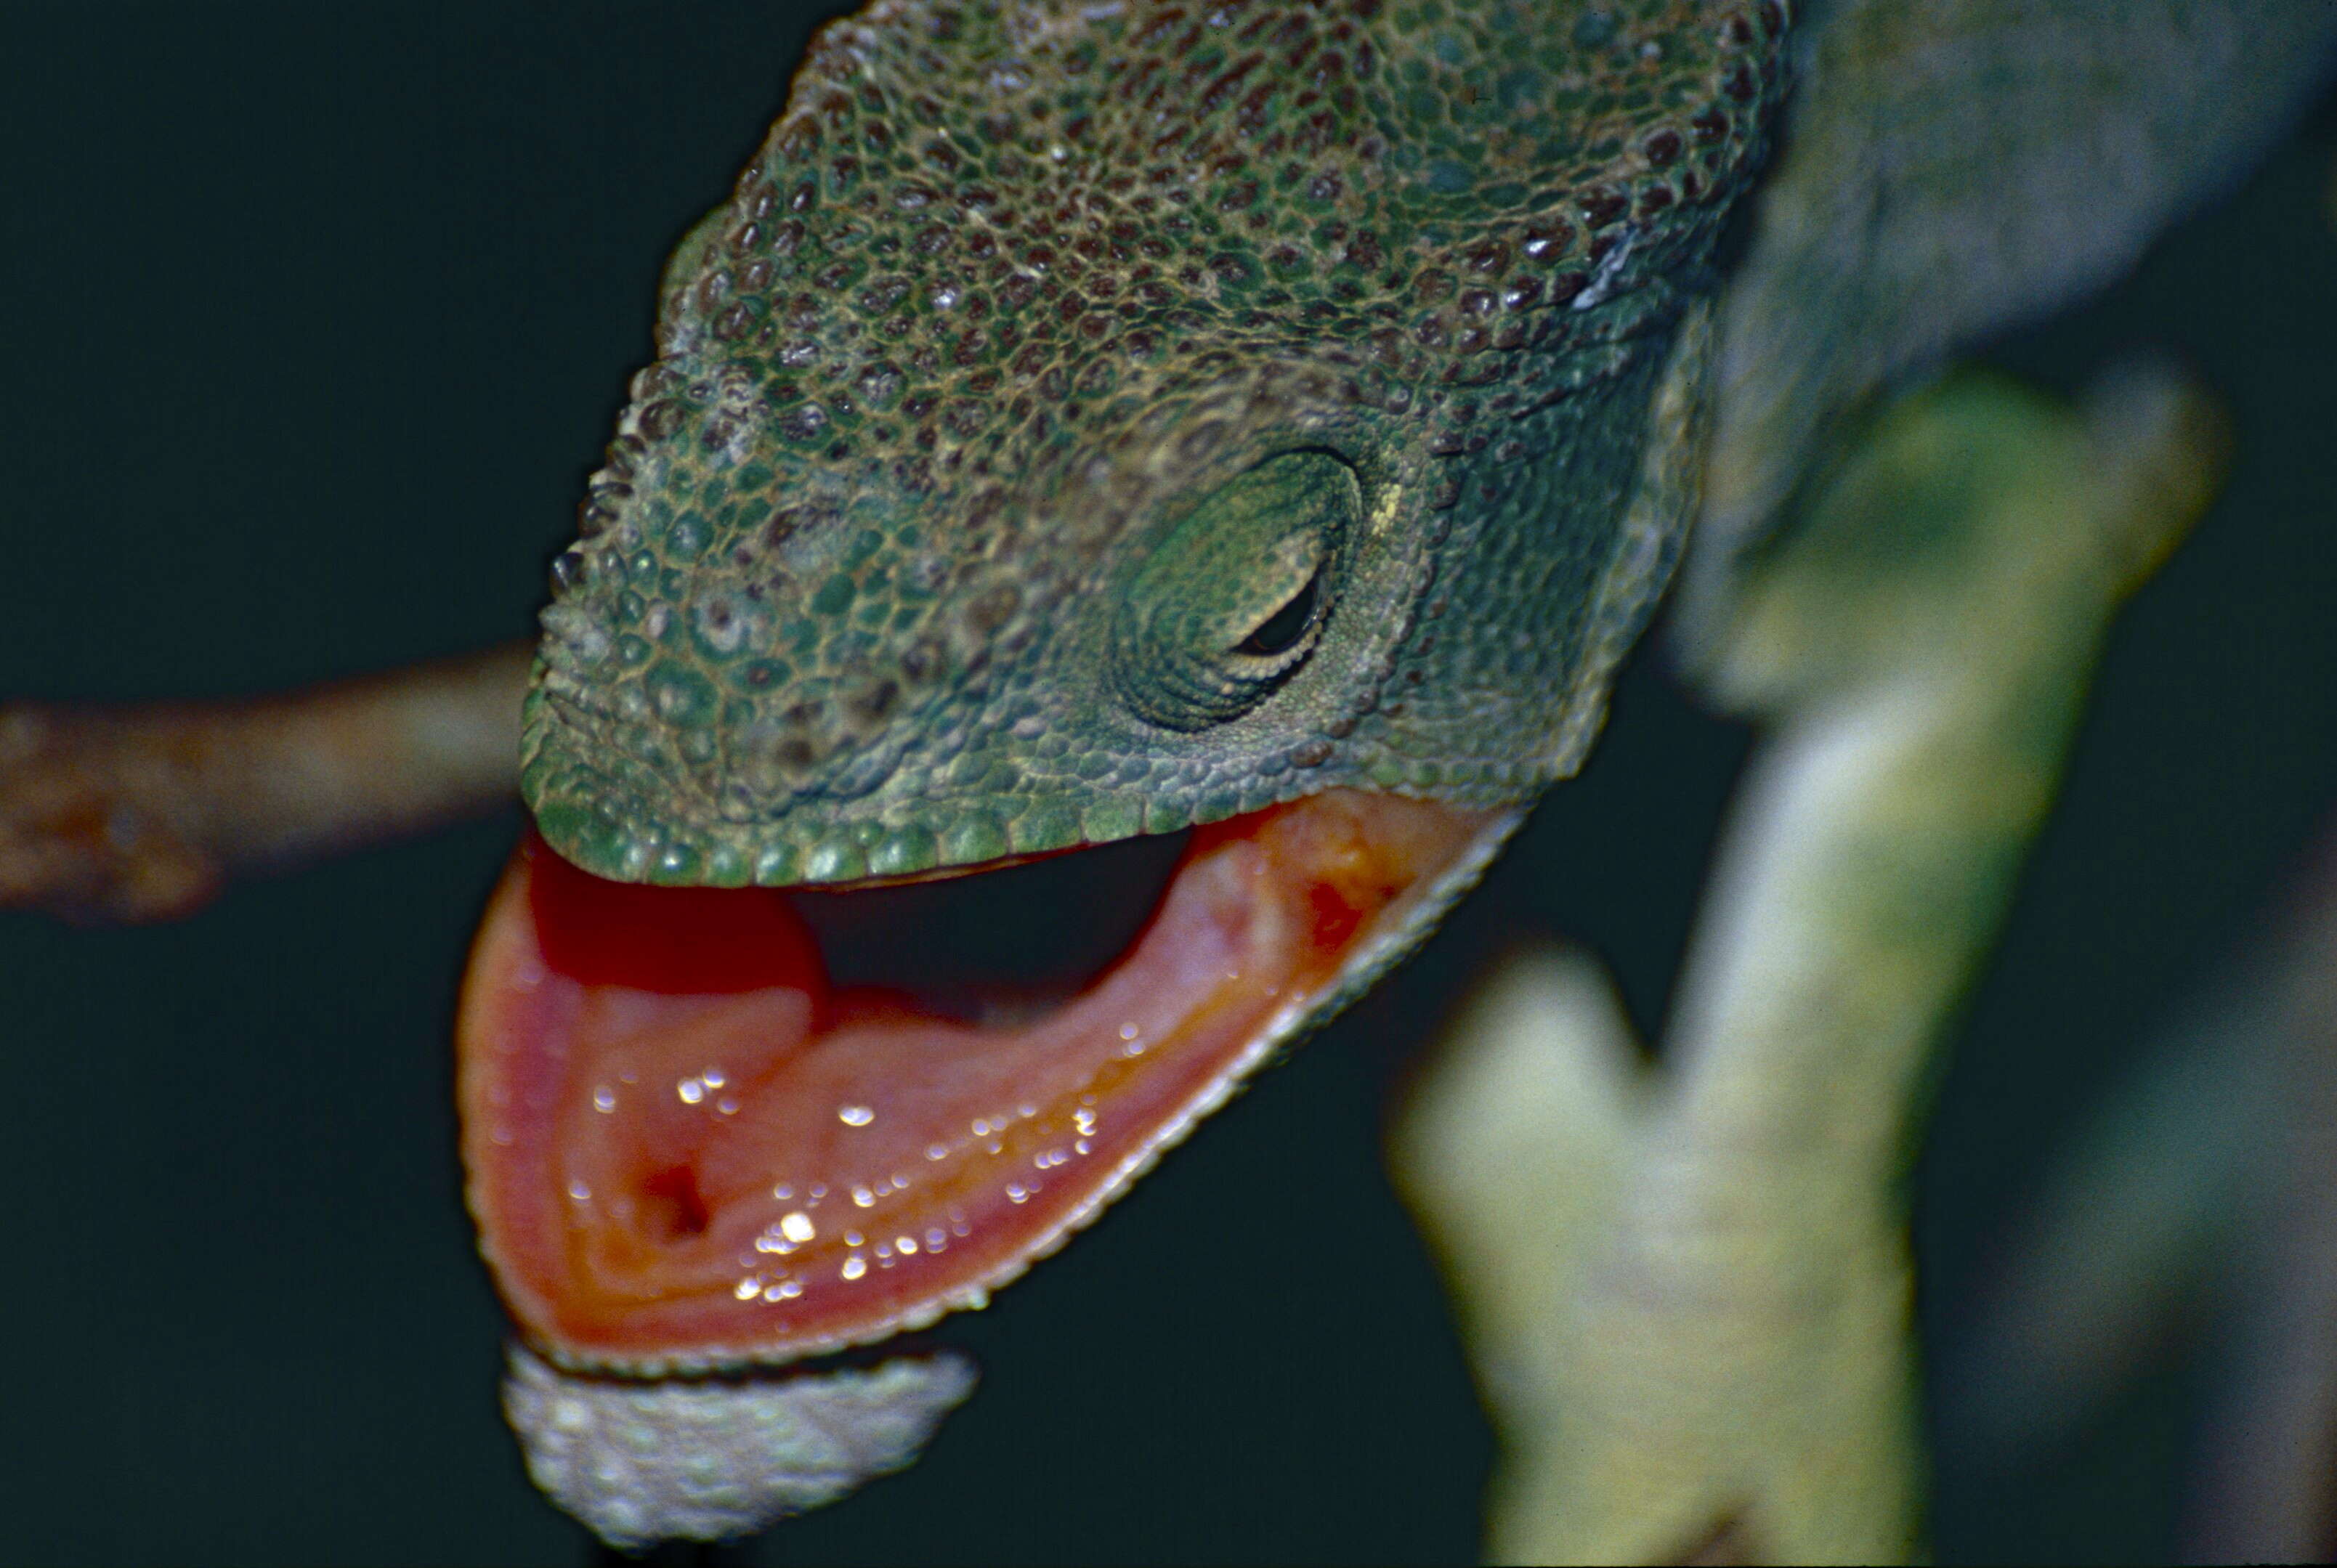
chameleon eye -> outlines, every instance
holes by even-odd
[[[1288,652],[1315,633],[1321,599],[1319,590],[1322,574],[1319,563],[1291,598],[1249,634],[1237,648],[1238,653],[1254,657],[1271,657]]]
[[[1133,569],[1116,610],[1111,651],[1112,683],[1126,704],[1146,721],[1168,729],[1191,732],[1239,716],[1264,700],[1299,669],[1318,645],[1333,608],[1333,580],[1345,541],[1360,509],[1360,491],[1352,469],[1325,453],[1305,452],[1278,455],[1235,478],[1204,499]]]

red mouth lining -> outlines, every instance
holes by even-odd
[[[533,842],[523,846],[492,902],[467,977],[459,1037],[465,1155],[484,1245],[507,1301],[532,1339],[570,1362],[640,1371],[786,1359],[876,1339],[981,1298],[1051,1249],[1227,1091],[1370,938],[1400,916],[1404,895],[1466,856],[1487,815],[1338,792],[1198,830],[1183,847],[1166,895],[1117,894],[1119,930],[1142,929],[1128,944],[1089,907],[1062,908],[1035,961],[1001,988],[985,983],[982,914],[988,899],[1005,915],[1010,880],[1072,898],[1067,862],[1157,864],[1176,844],[1090,850],[1047,865],[976,874],[945,886],[826,894],[636,888],[590,878]],[[891,972],[889,989],[853,983],[854,943]],[[959,940],[935,938],[934,909],[955,901]],[[846,958],[846,974],[830,977],[821,946]],[[1022,999],[1002,1021],[1001,995]]]
[[[588,986],[614,986],[672,996],[738,992],[777,987],[801,989],[813,1002],[815,1032],[832,1030],[844,1018],[902,1010],[969,1025],[1062,1002],[1108,969],[1134,941],[1155,911],[1191,833],[1134,839],[936,878],[838,890],[690,889],[610,882],[579,870],[552,852],[530,830],[530,911],[548,968]]]

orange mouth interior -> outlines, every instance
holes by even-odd
[[[1149,920],[1118,959],[1052,1007],[1021,1006],[976,1022],[925,998],[831,981],[813,917],[888,893],[652,889],[603,881],[567,865],[530,834],[494,891],[471,959],[458,1024],[459,1080],[471,1201],[501,1292],[529,1339],[571,1363],[644,1373],[792,1359],[884,1337],[983,1300],[1098,1210],[1230,1090],[1355,962],[1482,843],[1501,814],[1335,791],[1195,831]],[[895,952],[904,969],[947,969],[943,954]],[[979,899],[984,873],[952,884]]]

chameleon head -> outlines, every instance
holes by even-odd
[[[1613,661],[1663,579],[1687,503],[1683,452],[1697,404],[1703,261],[1757,146],[1783,21],[1774,5],[1469,6],[1409,25],[1366,0],[1215,20],[1129,6],[935,13],[889,4],[821,35],[767,145],[668,268],[658,345],[583,509],[582,537],[558,560],[524,745],[525,794],[549,842],[590,871],[629,881],[770,887],[912,873],[1187,826],[1342,785],[1481,803],[1525,799],[1576,764]]]
[[[994,458],[944,446],[927,471],[913,440],[886,447],[840,437],[813,454],[788,450],[768,409],[745,414],[746,502],[721,502],[737,478],[708,457],[706,409],[636,459],[608,548],[577,552],[548,626],[529,729],[531,802],[546,836],[578,862],[608,876],[666,882],[789,886],[909,875],[1189,826],[1381,773],[1430,787],[1444,776],[1402,767],[1389,738],[1427,672],[1402,657],[1414,623],[1442,616],[1450,598],[1423,599],[1435,576],[1423,457],[1342,396],[1341,365],[1316,366],[1289,351],[1254,361],[1159,365],[1124,406],[1087,414],[1068,404],[997,437]],[[1528,790],[1507,758],[1450,778],[1481,798]],[[1071,440],[1034,440],[1031,427],[1094,424]],[[1436,717],[1414,695],[1415,727]]]
[[[636,1372],[781,1360],[875,1338],[979,1300],[1091,1215],[1275,1047],[1368,982],[1476,874],[1531,794],[1577,763],[1616,660],[1662,583],[1690,497],[1710,248],[1758,147],[1784,24],[1777,6],[1660,0],[1580,8],[1492,3],[1393,13],[1369,0],[1217,10],[1069,5],[945,10],[893,0],[822,34],[767,145],[668,269],[659,338],[556,577],[523,741],[524,789],[543,840],[514,861],[475,950],[460,1026],[471,1195],[505,1296],[534,1345],[566,1364]],[[1115,964],[1071,978],[1051,1010],[951,1014],[843,985],[803,921],[825,892],[953,873],[1190,828],[1176,872]]]

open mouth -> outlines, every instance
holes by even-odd
[[[567,865],[530,834],[494,892],[467,972],[457,1028],[469,1198],[501,1292],[530,1341],[568,1366],[649,1375],[787,1360],[880,1339],[983,1300],[1101,1209],[1296,1030],[1397,955],[1480,872],[1518,816],[1336,790],[1168,838],[1084,849],[1036,866],[974,872],[934,883],[816,892],[649,888],[605,881]]]

